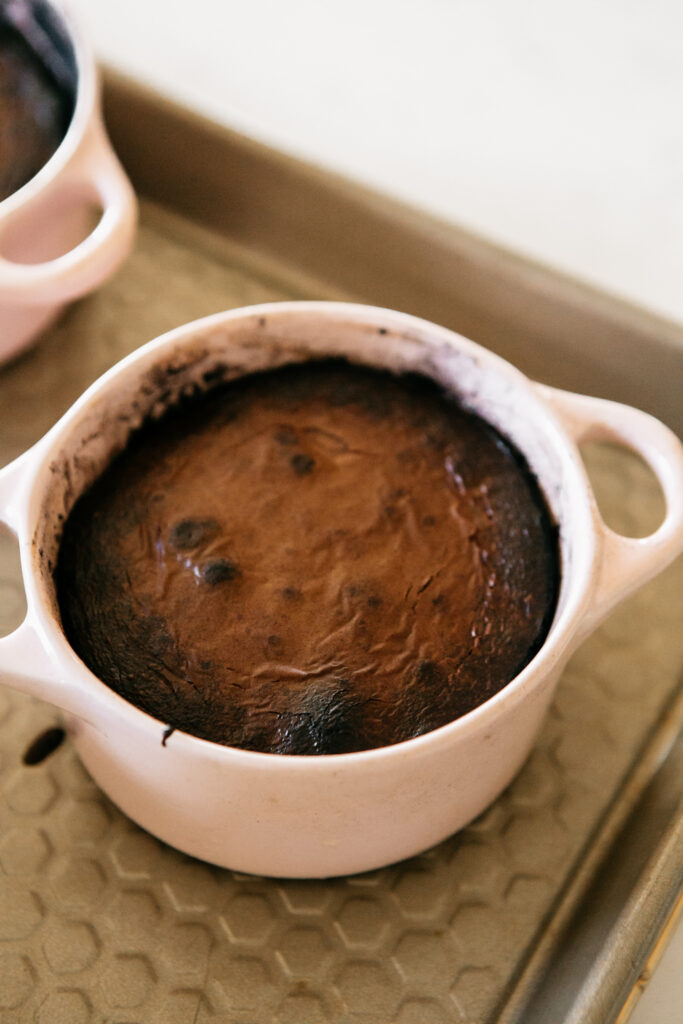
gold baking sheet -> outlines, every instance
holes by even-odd
[[[663,757],[678,710],[683,660],[683,565],[679,562],[619,609],[573,659],[562,680],[551,712],[528,763],[506,793],[469,828],[419,857],[370,874],[331,881],[273,881],[214,868],[178,853],[145,833],[123,816],[88,778],[68,740],[41,763],[26,766],[22,757],[36,736],[59,721],[57,711],[32,699],[0,687],[0,1021],[4,1024],[201,1024],[210,1020],[238,1024],[386,1024],[477,1023],[522,1020],[531,983],[553,957],[560,927],[580,901],[594,868],[638,794],[631,783],[643,766]],[[159,204],[144,201],[136,251],[102,292],[72,307],[35,350],[0,372],[0,465],[17,455],[44,432],[94,378],[135,346],[180,323],[227,307],[283,298],[355,296],[347,280],[318,282],[303,261],[286,261],[226,231],[209,232]],[[658,488],[639,461],[618,448],[594,447],[585,453],[609,522],[627,532],[647,532],[662,506]],[[0,537],[0,631],[7,632],[21,620],[23,599],[12,541]]]

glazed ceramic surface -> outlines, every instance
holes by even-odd
[[[75,107],[68,130],[57,150],[33,178],[0,203],[0,363],[18,354],[45,328],[65,304],[97,287],[119,264],[131,247],[136,221],[136,204],[133,191],[108,141],[102,121],[97,73],[93,53],[76,20],[59,2],[47,4],[57,15],[73,53],[76,69]]]
[[[241,871],[288,877],[317,877],[365,871],[406,857],[437,843],[479,814],[511,780],[528,754],[551,699],[561,669],[576,646],[620,600],[673,559],[683,546],[683,449],[662,423],[622,405],[556,391],[532,382],[500,358],[448,330],[398,312],[340,303],[280,303],[227,312],[181,327],[133,353],[98,380],[40,442],[0,473],[0,516],[19,539],[28,610],[24,624],[0,642],[0,671],[5,682],[63,708],[78,751],[95,780],[126,813],[154,834],[190,854]],[[560,531],[562,578],[557,614],[543,648],[517,678],[482,706],[438,730],[394,746],[352,754],[306,757],[263,754],[219,746],[178,731],[165,738],[166,726],[125,701],[98,680],[71,650],[61,629],[52,576],[63,520],[75,501],[146,418],[160,414],[176,397],[205,387],[218,376],[228,380],[256,370],[328,356],[432,376],[500,430],[524,453],[544,492]],[[589,439],[613,439],[637,450],[655,471],[666,497],[667,513],[658,531],[635,541],[616,535],[601,521],[576,444]]]

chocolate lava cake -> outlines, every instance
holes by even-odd
[[[381,747],[423,734],[457,718],[498,692],[527,664],[544,640],[555,608],[558,584],[558,538],[539,488],[521,456],[496,431],[427,379],[327,361],[256,373],[186,402],[136,431],[125,450],[77,502],[66,522],[55,577],[65,633],[76,652],[102,681],[168,727],[235,747],[284,754],[333,754]]]
[[[27,17],[26,38],[8,22],[9,14],[0,11],[0,201],[11,195],[31,179],[47,162],[57,149],[65,135],[73,112],[74,100],[72,88],[60,83],[27,40],[35,37],[36,45],[42,45],[57,71],[62,73],[66,82],[71,71],[69,63],[60,54],[56,38],[52,40],[50,23],[43,26]]]

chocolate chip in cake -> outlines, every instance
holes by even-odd
[[[290,464],[297,475],[302,476],[310,474],[315,466],[315,459],[304,453],[299,452],[291,457]]]
[[[286,446],[297,444],[299,439],[297,431],[293,428],[285,425],[278,428],[274,436],[276,443]]]
[[[215,559],[205,564],[201,570],[201,579],[212,586],[228,581],[232,581],[241,575],[239,568],[235,563],[228,559]]]
[[[187,518],[175,524],[170,533],[169,542],[171,546],[180,551],[191,550],[212,539],[220,532],[220,526],[216,520],[209,518],[205,519]]]

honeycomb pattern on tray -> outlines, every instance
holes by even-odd
[[[621,608],[572,660],[533,754],[509,790],[472,826],[417,858],[365,875],[328,881],[274,881],[217,869],[182,855],[137,828],[116,809],[87,776],[68,740],[41,764],[25,766],[22,755],[37,735],[59,720],[54,709],[0,687],[0,1023],[5,1024],[229,1024],[334,1022],[338,1024],[479,1024],[491,1020],[529,954],[592,833],[678,684],[683,648],[679,627],[683,604],[680,562]],[[292,289],[209,253],[192,252],[178,224],[149,209],[136,253],[114,282],[98,296],[75,307],[38,350],[0,375],[3,463],[40,435],[92,377],[130,348],[168,326],[220,307],[292,294]],[[625,531],[648,531],[659,507],[657,490],[635,458],[608,448],[596,448],[586,455],[611,523]],[[0,633],[13,628],[22,617],[23,599],[12,543],[0,537]],[[162,284],[171,308],[152,310],[147,300]]]

